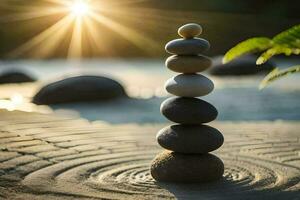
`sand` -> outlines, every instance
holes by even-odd
[[[291,199],[295,200],[300,199],[300,121],[290,122],[286,121],[268,122],[216,122],[211,124],[224,132],[225,138],[225,145],[215,153],[224,160],[226,168],[223,179],[214,183],[189,185],[158,183],[153,180],[149,173],[149,164],[151,160],[161,149],[155,141],[155,133],[167,124],[152,124],[140,125],[136,124],[114,125],[102,122],[90,122],[84,119],[72,117],[63,117],[52,114],[27,113],[17,111],[11,112],[0,110],[0,199],[62,200],[77,199],[152,199],[180,199],[184,200],[195,199]]]

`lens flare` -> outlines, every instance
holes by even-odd
[[[14,58],[25,55],[34,58],[45,58],[57,56],[57,50],[69,59],[79,59],[91,56],[111,56],[115,55],[114,47],[112,37],[120,36],[127,42],[129,42],[136,47],[150,55],[160,49],[160,45],[145,32],[140,31],[143,22],[139,18],[150,14],[156,19],[158,11],[150,9],[132,8],[131,5],[144,0],[124,0],[120,1],[116,0],[112,1],[92,0],[40,0],[45,3],[40,5],[22,5],[22,12],[17,13],[5,16],[4,18],[0,18],[0,23],[3,22],[7,23],[11,21],[15,23],[19,21],[34,20],[48,20],[56,18],[57,20],[50,24],[30,39],[8,53],[9,57]],[[154,19],[150,17],[148,22],[152,24],[145,25],[145,27],[152,27]]]
[[[73,15],[77,17],[82,17],[86,15],[90,12],[90,8],[87,2],[86,2],[82,0],[77,0],[79,1],[76,1],[71,5],[70,10]]]

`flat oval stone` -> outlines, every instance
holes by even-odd
[[[206,77],[202,75],[198,74],[181,74],[174,77],[173,77],[166,82],[165,87],[166,91],[176,96],[187,97],[197,97],[204,96],[212,92],[214,88],[214,85],[212,81]]]
[[[204,125],[173,125],[160,130],[157,136],[157,140],[160,145],[165,149],[180,153],[195,153],[200,154],[207,153],[213,151],[217,149],[223,145],[224,139],[223,135],[216,129],[212,127]]]
[[[98,76],[78,76],[74,77],[71,77],[53,82],[41,88],[33,98],[32,102],[39,105],[51,105],[67,103],[81,102],[85,102],[98,101],[98,102],[112,100],[127,97],[126,93],[122,85],[116,81],[106,77]]]
[[[212,64],[212,63],[211,59],[207,57],[202,55],[196,56],[181,56],[173,55],[175,56],[170,56],[166,61],[166,66],[171,70],[175,72],[184,73],[195,73],[204,71],[208,69]]]
[[[194,38],[192,39],[177,39],[173,40],[168,43],[167,44],[165,48],[167,52],[171,54],[182,55],[196,55],[200,54],[204,52],[210,48],[210,45],[208,41],[204,39],[200,38]]]
[[[167,182],[190,183],[200,183],[214,181],[221,179],[223,175],[224,171],[224,166],[223,162],[219,158],[214,155],[210,154],[184,154],[167,151],[164,151],[155,158],[152,162],[150,171],[153,178],[158,181]]]
[[[178,29],[178,33],[181,37],[186,38],[191,38],[199,36],[202,32],[202,28],[199,24],[193,23],[189,23],[184,25]]]
[[[201,125],[201,124],[210,122],[216,119],[218,112],[214,106],[207,102],[203,100],[195,98],[176,97],[172,97],[170,98],[169,98],[163,102],[160,109],[162,114],[168,119],[176,123],[185,124],[192,124],[197,125],[197,124]]]

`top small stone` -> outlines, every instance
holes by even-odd
[[[199,36],[202,32],[202,27],[199,25],[195,23],[188,23],[190,24],[183,25],[183,26],[179,28],[178,33],[181,37],[189,39],[189,38],[193,38]]]

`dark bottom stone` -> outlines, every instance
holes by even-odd
[[[177,153],[169,151],[164,151],[156,157],[153,161],[151,165],[151,174],[154,179],[158,181],[167,182],[197,183],[214,181],[219,180],[223,176],[224,170],[224,165],[222,161],[217,157],[211,154],[185,154]]]

